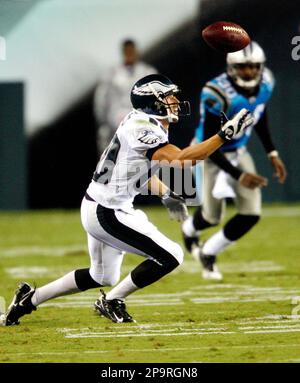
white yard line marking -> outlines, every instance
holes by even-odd
[[[267,319],[268,320],[272,320],[276,321],[281,320],[287,321],[291,320],[300,319],[300,315],[278,315],[270,314],[272,315],[268,315],[261,317],[257,317],[254,319],[263,321]]]
[[[254,330],[265,329],[287,329],[285,328],[292,329],[300,329],[300,324],[295,323],[295,324],[284,325],[280,325],[264,326],[253,326],[239,327],[239,330],[251,330],[256,329]]]
[[[23,267],[9,267],[4,269],[6,273],[15,279],[42,277],[54,278],[69,271],[69,267],[50,267],[35,265],[31,266]],[[223,263],[219,266],[225,273],[237,273],[241,272],[254,273],[259,273],[271,271],[282,271],[284,267],[271,261],[258,261],[256,262],[243,262]],[[55,248],[48,248],[32,247],[24,249],[22,248],[16,248],[20,250],[13,250],[1,251],[1,256],[6,257],[24,256],[28,255],[55,256],[62,256],[74,252],[86,252],[85,247],[75,246],[70,246]],[[195,267],[195,262],[191,260],[185,260],[185,262],[173,272],[180,273],[182,272],[192,274],[199,273],[200,267]],[[132,266],[124,266],[121,273],[126,274],[132,270]]]
[[[206,298],[196,298],[190,299],[191,303],[196,304],[207,304],[230,303],[237,303],[265,302],[267,301],[271,302],[280,301],[290,301],[292,296],[270,296],[258,298],[248,298],[238,297],[232,296],[234,297],[228,297],[220,298],[216,297]],[[78,301],[74,302],[58,302],[44,303],[40,306],[43,307],[70,308],[88,307],[92,307],[94,302]],[[131,307],[154,306],[173,306],[183,305],[187,304],[183,301],[178,301],[170,302],[162,300],[163,301],[149,302],[145,301],[142,303],[129,302]]]
[[[6,248],[0,248],[1,257],[14,257],[30,255],[47,256],[62,256],[66,254],[76,252],[74,253],[82,252],[87,253],[87,248],[85,244],[72,244],[74,245],[58,246],[53,246],[49,247],[45,246],[26,246]]]
[[[238,303],[285,301],[291,301],[296,296],[300,296],[300,289],[290,288],[256,287],[249,285],[234,285],[227,285],[224,290],[222,285],[218,285],[213,289],[206,289],[207,286],[199,286],[186,291],[174,293],[156,294],[138,294],[128,297],[127,302],[131,307],[150,306],[173,306],[183,305],[189,302],[195,304],[216,304],[225,302],[229,303],[240,302]],[[74,308],[79,307],[92,307],[98,293],[86,293],[83,295],[81,294],[57,298],[55,301],[44,303],[42,307]],[[202,287],[204,287],[204,291],[201,291]]]
[[[208,290],[223,289],[234,289],[232,290],[241,289],[250,289],[254,287],[255,286],[250,285],[236,284],[228,284],[218,283],[220,284],[216,284],[200,285],[191,287],[191,290]]]
[[[289,296],[274,296],[268,295],[270,296],[264,296],[260,298],[259,297],[255,298],[248,298],[239,296],[225,297],[198,298],[195,298],[191,299],[192,303],[197,304],[209,304],[226,303],[224,302],[231,303],[236,303],[234,302],[243,303],[256,302],[277,301],[288,301],[292,298]]]
[[[67,328],[57,329],[57,331],[63,334],[65,338],[98,338],[129,337],[164,336],[174,336],[216,335],[247,334],[261,334],[289,332],[300,332],[300,322],[292,323],[287,323],[277,322],[267,326],[266,323],[255,322],[255,320],[251,323],[248,318],[247,324],[251,324],[251,326],[245,326],[245,322],[235,322],[234,320],[223,323],[214,322],[200,323],[185,323],[185,322],[173,324],[150,323],[143,325],[130,325],[130,327],[125,328],[122,326],[109,326],[106,330],[95,328],[94,329],[86,328],[69,329]]]
[[[258,320],[254,318],[251,320],[240,321],[234,322],[238,325],[252,324],[256,325],[263,324],[273,324],[275,325],[279,323],[296,324],[300,323],[299,318],[291,319],[286,319],[281,321],[275,320]]]
[[[264,207],[263,210],[262,215],[265,217],[295,217],[300,216],[300,208],[295,206],[290,206],[292,207]]]
[[[262,345],[254,345],[236,345],[224,346],[220,345],[216,346],[203,346],[195,347],[159,348],[133,349],[122,349],[123,353],[130,352],[138,353],[145,352],[169,352],[190,351],[205,350],[209,350],[213,348],[220,349],[262,349],[269,348],[273,349],[280,348],[300,348],[299,344],[284,344],[278,345],[279,344]],[[6,355],[13,355],[17,356],[26,355],[70,355],[93,354],[100,354],[115,353],[119,351],[118,349],[112,349],[108,350],[91,350],[69,351],[37,352],[30,352],[6,353]],[[299,359],[295,359],[296,362]]]
[[[169,329],[148,329],[143,332],[138,332],[137,330],[115,331],[93,332],[89,331],[77,333],[65,332],[65,338],[101,338],[119,337],[123,337],[158,336],[175,336],[194,335],[217,334],[221,334],[225,333],[227,334],[234,333],[222,328],[186,328],[182,328],[177,328]]]
[[[142,332],[138,333],[132,332],[128,333],[122,332],[116,332],[112,334],[101,333],[97,333],[73,334],[66,334],[65,338],[71,339],[98,338],[104,338],[127,337],[148,337],[157,336],[161,337],[164,336],[169,337],[184,336],[207,335],[215,335],[250,334],[260,334],[279,333],[283,333],[300,332],[300,328],[292,328],[288,329],[258,330],[245,331],[241,332],[237,331],[193,331],[195,330],[187,331],[186,328],[184,332],[173,333],[171,332],[154,331],[150,332],[150,331],[142,333]]]
[[[289,359],[283,362],[289,363],[288,362],[300,363],[300,359]],[[272,362],[271,360],[270,362]]]
[[[156,328],[161,328],[161,332],[162,331],[167,331],[162,329],[164,327],[166,327],[172,331],[178,329],[191,327],[192,330],[194,323],[188,323],[182,322],[184,323],[178,323],[174,324],[170,323],[156,323],[140,324],[142,325],[136,324],[131,324],[128,326],[129,331],[138,330],[146,330]],[[56,331],[61,333],[78,332],[91,332],[91,330],[95,330],[96,333],[99,328],[57,328]],[[120,332],[124,331],[124,327],[119,327],[115,325],[105,326],[105,332],[103,333],[108,333],[106,329],[114,331],[112,333]],[[213,325],[216,323],[201,323],[201,322],[196,325]],[[212,327],[208,330],[220,330],[225,328],[220,328]],[[204,328],[201,330],[205,330]]]
[[[258,273],[274,271],[280,271],[284,270],[284,267],[272,261],[251,261],[247,262],[223,262],[219,265],[221,270],[227,273],[237,273],[241,272],[250,273]],[[172,272],[177,273],[183,272],[193,274],[199,273],[200,267],[195,267],[198,263],[192,260],[186,258],[182,264]],[[130,267],[128,267],[128,271],[126,268],[126,271],[130,272]]]
[[[130,324],[130,331],[137,330],[142,330],[157,329],[160,331],[165,331],[184,329],[195,329],[195,326],[211,326],[206,328],[197,328],[197,330],[225,330],[230,325],[245,325],[245,323],[257,324],[258,325],[269,323],[273,323],[273,326],[269,326],[263,327],[256,326],[240,327],[238,329],[244,330],[263,328],[276,328],[291,327],[300,326],[300,322],[292,323],[287,326],[282,326],[279,324],[287,322],[285,320],[281,322],[272,322],[258,321],[254,318],[248,318],[244,321],[237,321],[233,320],[225,322],[213,322],[209,321],[205,322],[179,322],[174,324],[172,323],[157,323],[135,324]],[[76,332],[87,332],[91,333],[94,329],[96,333],[100,328],[57,328],[57,332],[65,333]],[[113,330],[114,333],[124,331],[124,327],[119,327],[115,325],[109,325],[104,327],[109,330]],[[167,330],[162,329],[167,326]],[[108,333],[106,329],[104,333]]]
[[[69,270],[69,268],[63,267],[46,267],[34,266],[31,266],[27,267],[16,267],[6,268],[4,269],[7,274],[12,278],[17,279],[24,279],[40,277],[52,278],[56,278],[61,275],[65,273]]]
[[[266,330],[257,330],[245,331],[244,334],[253,334],[266,333],[264,334],[271,333],[285,333],[296,332],[300,332],[300,328],[292,328],[288,329],[284,329]],[[299,347],[300,349],[300,345],[299,343]]]
[[[201,287],[206,287],[208,286],[195,287],[189,290],[183,292],[169,293],[161,293],[143,294],[137,293],[128,297],[126,301],[133,303],[141,303],[147,301],[151,302],[152,301],[177,300],[180,298],[189,298],[195,296],[218,296],[246,296],[269,295],[273,296],[278,295],[293,295],[300,294],[300,286],[298,289],[292,288],[274,288],[270,287],[252,288],[248,286],[239,285],[234,291],[223,291],[223,285],[215,285],[215,289],[220,289],[221,291],[201,291]],[[58,298],[56,299],[62,299],[65,301],[71,300],[70,301],[78,300],[83,301],[93,299],[98,295],[98,292],[94,292],[90,293],[88,292],[83,294],[85,295],[80,294]]]
[[[235,332],[231,332],[227,331],[227,332],[220,331],[204,332],[205,331],[197,332],[199,331],[195,332],[190,331],[192,332],[169,333],[134,333],[130,334],[118,333],[117,337],[139,337],[164,336],[168,337],[183,336],[206,335],[217,334],[235,334]],[[79,339],[84,338],[115,338],[117,334],[107,335],[98,335],[100,334],[92,335],[86,335],[77,334],[73,335],[66,335],[65,338]]]
[[[24,247],[19,247],[8,249],[0,249],[1,257],[34,256],[52,256],[56,257],[63,256],[69,253],[86,253],[87,251],[85,245],[71,245],[73,246],[53,247],[42,247],[38,246]],[[252,261],[248,262],[227,262],[220,264],[220,268],[227,273],[237,273],[241,272],[250,273],[258,273],[274,271],[275,272],[284,270],[284,267],[272,261]],[[66,273],[68,269],[64,267],[59,268],[55,267],[42,267],[38,265],[27,267],[16,267],[6,268],[5,271],[12,277],[16,279],[23,278],[29,278],[42,276],[53,277],[58,276],[63,269]],[[182,265],[172,272],[179,273],[183,272],[185,273],[194,274],[199,273],[200,267],[195,267],[197,264],[194,260],[185,259]],[[125,265],[122,269],[122,273],[126,274],[132,270],[132,266]]]

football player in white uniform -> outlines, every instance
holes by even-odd
[[[148,183],[162,198],[165,205],[179,217],[186,214],[186,208],[181,200],[154,176],[150,180],[151,170],[155,171],[163,160],[164,167],[168,162],[172,167],[172,161],[176,161],[177,166],[191,165],[205,158],[252,123],[252,117],[245,108],[222,126],[218,133],[206,141],[188,147],[182,150],[168,142],[168,130],[170,122],[177,122],[181,116],[190,114],[188,101],[181,102],[177,99],[178,87],[164,75],[155,74],[144,77],[136,82],[131,91],[132,112],[127,115],[120,125],[110,144],[104,152],[98,164],[92,180],[83,199],[81,209],[81,218],[83,226],[87,233],[88,246],[91,264],[89,268],[74,270],[59,279],[39,288],[33,288],[27,283],[21,283],[7,312],[2,316],[2,324],[7,325],[18,324],[21,316],[31,313],[39,304],[56,297],[103,286],[117,285],[106,294],[102,291],[95,303],[95,308],[99,313],[114,322],[132,322],[133,318],[126,310],[124,301],[127,296],[137,290],[154,283],[182,263],[184,253],[180,246],[165,236],[151,223],[142,211],[133,209],[133,198],[141,191],[137,184],[142,186]],[[145,259],[136,267],[118,284],[124,251],[142,255]]]

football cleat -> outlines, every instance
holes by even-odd
[[[202,267],[202,275],[203,279],[208,280],[215,280],[220,281],[224,278],[222,274],[219,270],[216,264],[216,256],[214,255],[206,255],[202,253],[202,249],[201,246],[197,246],[199,247],[195,247],[192,251],[192,254],[194,258],[195,259],[201,263]]]
[[[36,289],[32,287],[27,283],[22,281],[18,287],[15,293],[15,295],[6,313],[3,314],[2,323],[4,326],[17,325],[20,323],[19,318],[36,310],[36,307],[32,304],[31,299]]]
[[[103,290],[100,290],[101,294],[100,296],[96,301],[94,305],[96,311],[102,316],[104,316],[109,319],[115,323],[135,322],[131,315],[126,311],[126,306],[123,301],[119,299],[107,300],[106,295]]]
[[[210,280],[214,280],[221,281],[223,278],[222,274],[219,270],[216,264],[216,256],[214,255],[205,255],[200,252],[200,254],[199,258],[201,263],[203,267],[202,274],[203,279]]]

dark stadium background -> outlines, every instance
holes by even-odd
[[[219,1],[203,0],[199,5],[197,18],[193,22],[183,26],[143,54],[142,59],[158,68],[160,72],[168,76],[183,89],[182,97],[190,100],[193,111],[197,111],[200,89],[206,81],[224,69],[225,57],[209,48],[201,38],[200,31],[210,23],[219,20],[233,21],[243,26],[264,48],[268,59],[267,66],[275,73],[276,87],[269,108],[269,114],[274,140],[287,166],[288,178],[286,183],[279,187],[272,178],[271,167],[260,144],[254,134],[250,144],[250,149],[255,155],[257,167],[260,173],[269,177],[270,185],[264,191],[264,201],[300,201],[299,145],[300,141],[299,115],[300,97],[300,61],[293,61],[291,57],[293,36],[299,34],[300,14],[299,0],[291,0],[284,2],[280,0],[225,0]],[[90,89],[80,101],[67,110],[61,118],[40,130],[28,139],[22,135],[23,87],[22,82],[14,83],[0,83],[0,209],[49,208],[78,208],[97,161],[96,144],[96,127],[92,107],[94,87]],[[198,120],[197,113],[193,113],[192,117],[171,128],[171,142],[181,147],[187,146],[193,136],[193,132]]]

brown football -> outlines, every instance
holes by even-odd
[[[246,47],[250,42],[250,38],[247,32],[239,25],[231,22],[224,21],[220,21],[209,25],[202,32],[202,36],[208,45],[217,50],[225,53],[234,52],[242,49]]]

